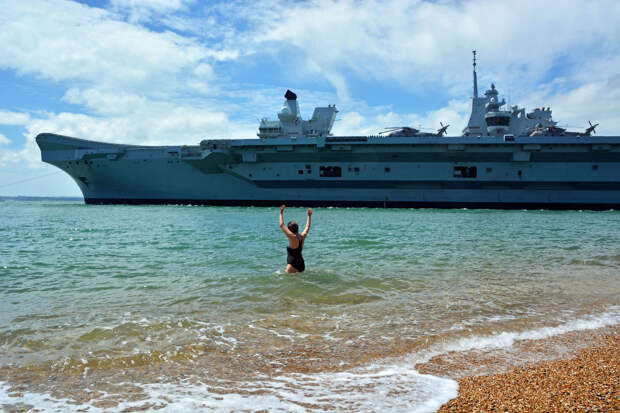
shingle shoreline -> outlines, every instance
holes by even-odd
[[[501,374],[466,377],[459,380],[459,396],[442,406],[439,412],[620,412],[620,327],[615,327],[613,332],[607,333],[588,348],[566,359],[546,361],[515,368],[506,373]]]

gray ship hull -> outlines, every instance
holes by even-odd
[[[418,207],[458,208],[618,209],[620,205],[620,137],[517,137],[505,142],[504,137],[413,137],[355,137],[289,138],[203,141],[200,146],[170,146],[154,147],[108,144],[52,134],[42,134],[37,137],[43,161],[53,164],[72,176],[89,204],[176,204],[272,206],[276,205],[323,206]]]

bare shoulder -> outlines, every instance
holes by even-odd
[[[300,243],[303,243],[303,239],[302,237],[298,237],[294,235],[295,236],[289,237],[289,246],[294,249],[298,247]]]

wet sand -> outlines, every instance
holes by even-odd
[[[566,358],[552,361],[543,361],[521,367],[513,368],[506,373],[463,377],[459,379],[459,396],[442,406],[439,412],[492,412],[496,411],[507,412],[620,412],[620,327],[616,326],[598,333],[590,332],[583,334],[581,342],[585,342],[589,347],[575,353],[565,352]],[[436,361],[425,366],[429,370],[436,369],[438,365],[447,364]],[[560,339],[570,341],[580,339],[577,334]]]

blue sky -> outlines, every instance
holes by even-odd
[[[466,121],[471,90],[471,49],[478,49],[478,73],[481,92],[493,82],[510,103],[528,107],[550,106],[558,123],[582,130],[588,120],[600,122],[600,134],[620,134],[620,2],[567,0],[561,2],[524,0],[513,2],[482,0],[285,1],[115,0],[79,1],[57,0],[0,0],[0,195],[80,196],[79,188],[68,176],[42,161],[33,137],[44,131],[109,142],[149,144],[196,144],[203,138],[254,138],[260,117],[274,117],[287,87],[297,92],[303,116],[308,116],[316,105],[336,104],[340,112],[333,130],[334,134],[370,134],[389,126],[407,125],[435,129],[440,121],[450,123],[450,134],[459,134]]]

